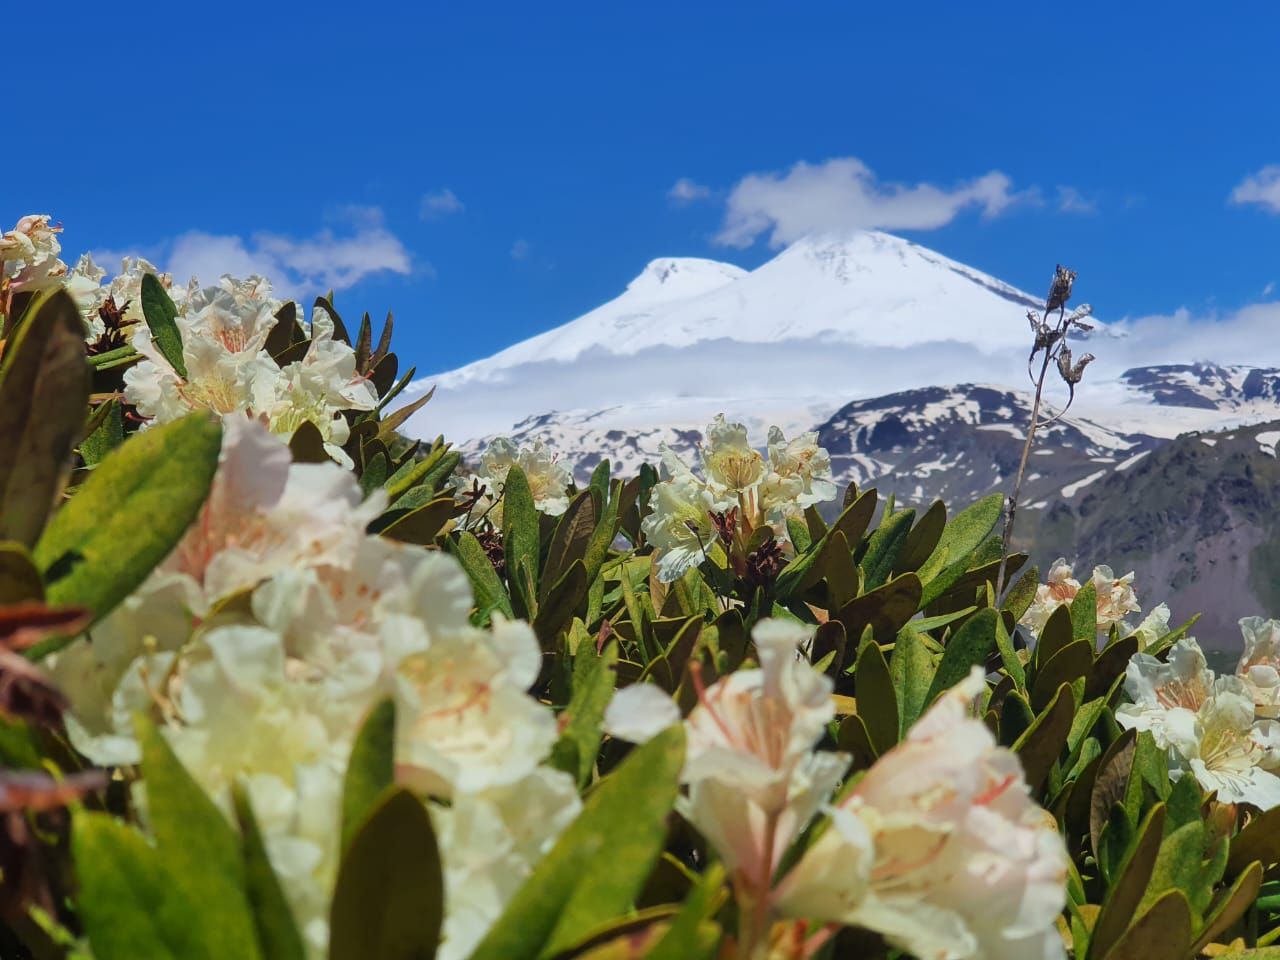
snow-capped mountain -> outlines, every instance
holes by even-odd
[[[467,440],[510,431],[528,417],[552,414],[565,424],[590,420],[591,430],[695,426],[723,409],[744,420],[782,420],[783,427],[811,427],[851,399],[941,383],[999,381],[1016,368],[1028,336],[1025,312],[1040,302],[1036,297],[909,241],[875,231],[802,240],[751,272],[705,259],[665,259],[652,261],[620,296],[568,323],[461,368],[421,380],[419,389],[435,384],[438,394],[409,427],[421,433]]]

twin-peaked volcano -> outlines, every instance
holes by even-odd
[[[750,421],[777,419],[793,425],[812,424],[850,399],[957,380],[1007,380],[1014,357],[1027,343],[1026,310],[1040,304],[1036,297],[909,241],[875,231],[801,240],[752,272],[711,260],[670,258],[653,261],[618,297],[568,323],[454,371],[423,379],[420,386],[437,385],[437,396],[410,428],[464,440],[506,431],[530,415],[606,413],[595,425],[623,428],[677,422],[695,424],[722,408]]]

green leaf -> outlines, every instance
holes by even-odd
[[[74,301],[62,290],[42,295],[28,311],[28,317],[5,347],[0,364],[0,480],[0,540],[14,540],[28,547],[34,544],[42,531],[71,465],[71,455],[85,421],[90,385],[90,372],[86,360],[83,322]]]
[[[852,639],[860,638],[867,626],[871,626],[876,639],[881,642],[890,642],[919,609],[922,585],[915,573],[907,573],[869,592],[854,598],[838,609],[836,616],[843,623],[848,637]]]
[[[545,602],[538,607],[532,624],[545,651],[555,649],[555,640],[561,630],[568,625],[585,600],[589,586],[583,560],[574,560],[561,578],[550,588]]]
[[[259,957],[256,933],[246,891],[245,872],[239,838],[221,811],[187,772],[155,725],[140,715],[134,722],[142,753],[142,769],[147,792],[148,821],[156,841],[157,857],[171,876],[171,882],[201,909],[197,920],[206,943],[216,956]]]
[[[900,735],[900,715],[893,681],[888,665],[878,644],[873,641],[864,644],[856,662],[855,677],[855,692],[858,714],[864,721],[873,746],[878,754],[883,754],[897,743]]]
[[[514,616],[509,597],[485,551],[473,534],[464,530],[459,535],[456,541],[450,541],[450,552],[458,559],[471,582],[475,597],[477,608],[484,613],[486,621],[489,611],[497,610],[509,618]]]
[[[44,574],[48,603],[88,607],[99,620],[131,593],[175,546],[198,515],[215,472],[221,443],[221,424],[199,412],[135,435],[106,458],[90,475],[72,499],[56,513],[34,550],[34,559]]]
[[[1033,709],[1042,710],[1055,695],[1061,683],[1071,683],[1087,675],[1093,663],[1093,643],[1088,640],[1078,640],[1070,643],[1055,654],[1046,662],[1042,660],[1031,685],[1030,701]]]
[[[1069,607],[1073,638],[1077,640],[1088,639],[1091,645],[1096,641],[1098,631],[1096,616],[1097,602],[1096,591],[1091,578],[1079,590]]]
[[[444,883],[440,856],[432,824],[424,803],[405,788],[393,788],[360,826],[341,860],[330,910],[330,939],[329,960],[430,960],[435,956],[440,938],[444,909]]]
[[[158,853],[137,830],[106,814],[77,811],[73,820],[71,845],[78,884],[76,900],[77,912],[97,960],[215,960],[239,954],[219,954],[216,942],[206,941],[200,910],[163,866]],[[257,956],[256,946],[249,956]]]
[[[964,560],[981,545],[1000,517],[1004,507],[1004,494],[993,493],[967,508],[946,525],[936,547],[920,569],[922,582],[928,583],[944,565],[951,567]]]
[[[1033,661],[1037,667],[1044,664],[1061,650],[1074,641],[1070,610],[1066,605],[1059,605],[1051,614],[1039,634],[1033,654]]]
[[[87,466],[96,466],[109,453],[121,444],[125,440],[122,405],[114,399],[102,405],[102,419],[93,431],[80,442],[80,453]]]
[[[603,717],[616,685],[616,673],[614,668],[617,658],[617,646],[611,643],[602,653],[597,653],[593,643],[583,643],[579,647],[574,658],[571,700],[559,718],[561,740],[574,746],[574,769],[569,770],[581,787],[589,782],[601,742]]]
[[[1230,851],[1226,869],[1228,874],[1235,874],[1244,870],[1250,862],[1258,861],[1266,868],[1280,862],[1280,805],[1258,814],[1231,840]]]
[[[181,335],[176,323],[177,309],[157,277],[152,273],[143,274],[141,285],[141,305],[145,319],[157,348],[179,376],[185,380],[188,375],[185,365]]]
[[[1058,759],[1066,743],[1071,727],[1075,710],[1075,701],[1071,686],[1064,683],[1059,687],[1051,701],[1013,746],[1023,765],[1027,782],[1034,794],[1043,783],[1053,765]]]
[[[1198,954],[1211,942],[1224,933],[1241,918],[1255,901],[1261,888],[1263,873],[1262,865],[1254,861],[1240,874],[1232,885],[1218,896],[1212,908],[1206,915],[1203,927],[1193,948],[1193,953]]]
[[[1133,918],[1145,892],[1157,859],[1163,834],[1165,808],[1163,804],[1157,804],[1142,823],[1135,838],[1114,874],[1115,878],[1095,925],[1090,945],[1090,958],[1107,957],[1107,951],[1121,939]],[[1190,921],[1188,908],[1188,927]]]
[[[676,799],[684,754],[684,729],[676,725],[634,751],[588,795],[583,810],[514,896],[469,960],[532,960],[553,955],[562,946],[574,944],[593,929],[629,910],[659,857],[666,834],[666,819]]]
[[[1026,686],[1025,670],[1006,627],[1003,616],[996,619],[996,645],[1001,657],[1001,661],[1006,673],[1013,681],[1017,690],[1025,690]]]
[[[246,791],[240,782],[232,785],[233,805],[242,836],[241,847],[245,868],[246,890],[252,912],[262,957],[272,960],[306,960],[305,948],[282,888],[271,864]]]
[[[1001,609],[1009,611],[1016,621],[1021,619],[1034,600],[1039,584],[1039,567],[1033,566],[1023,574],[1007,592]]]
[[[342,802],[342,848],[346,849],[359,828],[395,779],[394,761],[396,714],[394,699],[388,697],[375,704],[366,716],[354,742],[345,777]]]
[[[1170,891],[1154,903],[1151,909],[1137,919],[1105,954],[1092,954],[1107,960],[1155,960],[1159,958],[1183,958],[1189,956],[1192,933],[1192,919],[1186,897],[1179,891]]]
[[[913,526],[901,551],[894,564],[893,573],[898,574],[917,571],[930,557],[940,541],[946,525],[946,506],[941,500],[936,500]]]
[[[713,915],[725,897],[725,872],[722,864],[716,863],[709,866],[687,897],[667,932],[645,955],[645,960],[693,960],[706,955],[704,943],[705,937],[701,932],[704,921]]]
[[[775,590],[778,596],[784,599],[807,589],[817,583],[824,573],[823,556],[829,545],[832,532],[838,530],[843,534],[848,545],[858,543],[875,512],[877,497],[876,491],[872,488],[846,507],[831,529],[824,534],[808,551],[798,554],[780,572],[775,584]]]
[[[931,702],[944,691],[951,688],[968,676],[972,666],[981,666],[995,649],[998,613],[991,609],[982,609],[960,627],[947,643],[925,701]]]
[[[526,476],[520,466],[512,466],[507,475],[503,490],[503,542],[509,569],[514,570],[523,564],[533,575],[537,573],[540,547],[538,513]]]
[[[0,541],[0,607],[27,601],[42,601],[44,597],[44,587],[39,571],[36,567],[30,553],[23,544],[12,541]]]
[[[915,515],[914,510],[904,510],[885,519],[870,538],[860,564],[864,572],[864,589],[869,590],[882,585],[890,575],[900,554],[907,542]]]
[[[596,524],[595,502],[592,490],[586,490],[574,497],[557,523],[549,545],[542,573],[540,601],[545,602],[552,585],[560,579],[574,561],[584,558]]]

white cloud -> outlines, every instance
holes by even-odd
[[[412,272],[411,257],[399,238],[386,227],[381,210],[372,207],[345,207],[337,215],[347,228],[341,235],[328,227],[309,237],[298,238],[271,232],[257,232],[248,239],[239,235],[219,235],[197,230],[189,231],[172,240],[165,255],[155,258],[181,283],[194,276],[207,285],[226,273],[241,277],[257,273],[269,278],[280,292],[288,294],[345,289],[374,274],[389,272],[405,276]]]
[[[1057,208],[1059,212],[1079,214],[1092,214],[1097,212],[1097,204],[1096,200],[1086,197],[1077,188],[1066,186],[1058,186],[1057,191]]]
[[[1280,213],[1280,164],[1273,164],[1262,167],[1257,173],[1248,176],[1235,187],[1230,197],[1232,203],[1242,205],[1251,204],[1261,206],[1273,213]]]
[[[833,158],[815,166],[801,161],[784,174],[768,173],[749,174],[737,183],[730,193],[724,222],[715,242],[724,245],[744,248],[767,232],[771,246],[781,246],[812,233],[849,229],[936,229],[949,223],[963,210],[976,207],[984,217],[995,217],[1016,202],[1035,199],[1031,192],[1014,193],[1011,179],[997,170],[949,189],[926,183],[909,185],[879,182],[869,167],[856,157]]]
[[[517,239],[513,244],[510,251],[510,256],[517,261],[522,261],[527,259],[532,252],[532,246],[526,239]]]
[[[465,206],[451,189],[445,188],[438,191],[424,195],[420,204],[420,217],[425,220],[439,219],[452,214],[462,212]]]
[[[707,198],[711,192],[709,187],[698,183],[687,177],[682,177],[676,181],[667,193],[667,198],[677,203],[688,203],[698,200]]]

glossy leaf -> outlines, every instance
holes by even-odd
[[[73,298],[60,290],[41,296],[28,311],[28,317],[0,355],[0,487],[0,540],[14,540],[30,548],[39,537],[71,466],[71,456],[85,420],[89,394],[90,374],[85,352],[83,323]]]
[[[178,542],[199,513],[216,469],[221,441],[221,425],[198,412],[135,435],[105,459],[53,519],[36,546],[33,556],[47,583],[46,596],[51,604],[86,606],[100,619],[141,583]]]
[[[151,273],[144,273],[141,282],[141,307],[153,341],[161,354],[179,376],[185,380],[188,375],[185,365],[181,334],[176,322],[177,308],[157,277]]]
[[[430,817],[422,801],[405,788],[392,788],[368,816],[353,836],[340,865],[330,910],[330,939],[329,960],[430,960],[435,956],[443,923],[444,907],[444,884],[441,859]]]
[[[368,713],[354,741],[344,780],[342,804],[342,848],[346,847],[395,779],[394,755],[395,749],[396,711],[394,700],[388,697],[377,703]]]
[[[239,782],[232,786],[233,805],[242,836],[241,846],[244,863],[247,896],[252,912],[261,955],[268,960],[306,960],[305,947],[279,880],[270,862],[266,848],[246,791]]]

